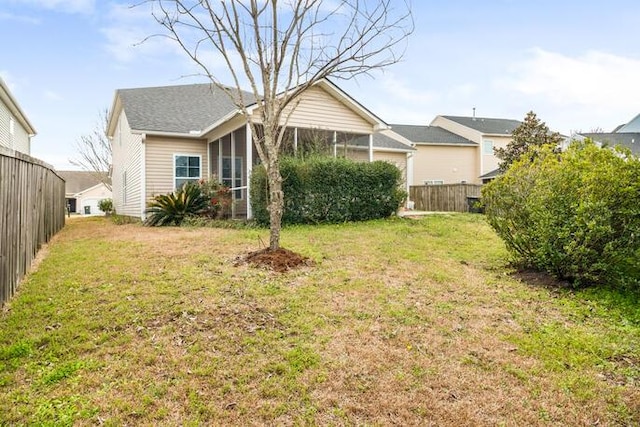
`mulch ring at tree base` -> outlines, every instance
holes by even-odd
[[[247,263],[255,267],[262,267],[270,269],[277,272],[285,272],[289,270],[304,266],[313,266],[315,263],[310,259],[289,250],[282,248],[273,250],[267,248],[252,252],[245,256],[237,258],[236,265]]]

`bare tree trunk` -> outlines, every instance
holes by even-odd
[[[270,159],[268,170],[269,199],[270,227],[270,250],[278,250],[280,246],[280,238],[281,222],[283,214],[284,202],[284,194],[282,188],[282,177],[277,162]]]
[[[271,221],[270,250],[278,249],[284,202],[279,160],[283,132],[302,95],[324,78],[350,79],[395,64],[400,60],[407,38],[413,29],[409,0],[299,0],[293,1],[271,0],[228,0],[222,1],[200,0],[144,0],[142,4],[151,3],[153,17],[168,30],[168,34],[203,71],[206,76],[233,101],[236,107],[249,119],[257,114],[264,129],[264,137],[261,141],[254,132],[255,145],[261,160],[267,170],[270,200],[268,206]],[[218,71],[210,67],[217,62],[209,63],[211,56],[207,46],[224,61],[236,87],[225,86],[216,77]],[[248,98],[240,86],[244,79],[252,91]],[[260,108],[254,112],[255,104]]]
[[[279,145],[275,143],[278,126],[264,126],[264,145],[266,149],[264,153],[267,161],[265,166],[267,174],[269,197],[268,209],[270,218],[270,250],[278,250],[280,246],[280,234],[283,211],[284,211],[284,195],[282,187],[282,176],[280,172]]]

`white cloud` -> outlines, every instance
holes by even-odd
[[[345,85],[345,89],[360,102],[373,112],[384,120],[391,123],[414,124],[427,124],[434,118],[433,113],[441,101],[441,97],[438,93],[415,85],[411,86],[411,82],[400,75],[388,71],[384,73],[376,74],[374,78],[368,79],[364,77],[358,80],[358,84]]]
[[[106,39],[105,48],[117,63],[115,67],[126,67],[131,64],[148,67],[161,67],[168,74],[174,73],[177,78],[184,76],[189,77],[205,73],[182,49],[176,41],[166,36],[165,30],[152,15],[152,7],[146,4],[141,4],[135,7],[113,4],[110,9],[105,20],[107,24],[100,30]],[[226,61],[210,46],[205,43],[199,47],[198,54],[200,60],[208,67],[209,71],[217,76],[222,83],[234,84],[227,70]],[[238,55],[230,54],[231,61],[238,71],[242,69]]]
[[[35,25],[40,24],[41,20],[37,18],[31,16],[21,15],[4,12],[0,12],[0,21],[13,21],[26,24],[31,24]]]
[[[142,55],[166,53],[170,41],[162,37],[148,37],[158,32],[154,26],[155,22],[151,14],[150,8],[143,5],[134,7],[118,4],[113,4],[110,9],[106,19],[107,25],[101,29],[102,34],[107,38],[106,49],[117,61],[127,63]]]
[[[91,13],[95,7],[95,0],[9,0],[15,3],[25,4],[36,7],[68,13]]]
[[[495,83],[497,87],[515,92],[529,101],[531,105],[538,105],[547,111],[551,121],[555,119],[561,124],[564,132],[577,129],[588,130],[599,126],[608,130],[632,118],[639,112],[637,101],[640,96],[640,86],[637,82],[640,74],[640,59],[624,57],[597,51],[590,51],[578,56],[571,56],[536,48],[529,51],[527,58],[511,66],[508,71],[508,76],[504,81]]]

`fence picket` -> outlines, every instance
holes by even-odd
[[[53,167],[39,160],[15,151],[0,147],[0,304],[9,300],[15,292],[21,279],[27,272],[40,247],[64,226],[65,216],[65,181],[54,171]]]
[[[480,197],[481,185],[471,184],[446,184],[444,185],[432,185],[410,186],[409,199],[413,201],[416,210],[442,212],[469,212],[467,197]]]

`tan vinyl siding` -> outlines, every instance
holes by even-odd
[[[373,156],[373,161],[386,161],[398,167],[402,173],[403,182],[406,183],[407,161],[406,153],[386,151],[374,151]],[[359,149],[350,148],[347,153],[347,158],[360,162],[369,162],[369,153],[368,149],[357,148]],[[339,150],[338,155],[342,154]]]
[[[488,155],[482,153],[482,169],[479,175],[482,175],[492,171],[498,168],[500,160],[493,155],[494,154]],[[511,137],[500,137],[488,136],[482,139],[485,140],[489,140],[493,142],[493,148],[505,148],[510,141],[511,141]]]
[[[300,101],[291,114],[287,123],[287,127],[314,128],[338,131],[359,134],[367,134],[373,132],[373,124],[368,121],[320,87],[312,87],[302,95]],[[253,120],[258,121],[259,116],[254,114]]]
[[[481,183],[479,177],[480,176],[477,158],[478,147],[422,145],[417,145],[413,160],[414,164],[413,169],[413,185],[423,185],[425,180],[442,180],[446,184],[451,184],[460,183],[465,180],[468,183]]]
[[[237,116],[212,130],[211,132],[205,135],[206,139],[213,141],[218,139],[245,125],[247,122],[243,116]]]
[[[407,154],[403,152],[394,152],[374,151],[374,155],[373,157],[374,161],[386,161],[394,165],[399,168],[402,173],[402,178],[404,183],[406,183],[407,177]]]
[[[148,200],[157,195],[169,193],[175,191],[174,168],[174,155],[192,155],[201,157],[201,178],[208,178],[209,164],[208,166],[207,143],[205,140],[195,140],[152,136],[148,136],[145,142],[146,180],[146,195]]]
[[[133,134],[129,125],[124,111],[122,111],[119,116],[116,123],[116,127],[112,141],[113,169],[112,179],[113,199],[115,209],[118,214],[137,217],[141,217],[143,213],[141,201],[142,193],[142,172],[141,165],[143,145],[142,142],[142,135],[137,134]],[[125,190],[123,179],[126,172],[126,188]]]

